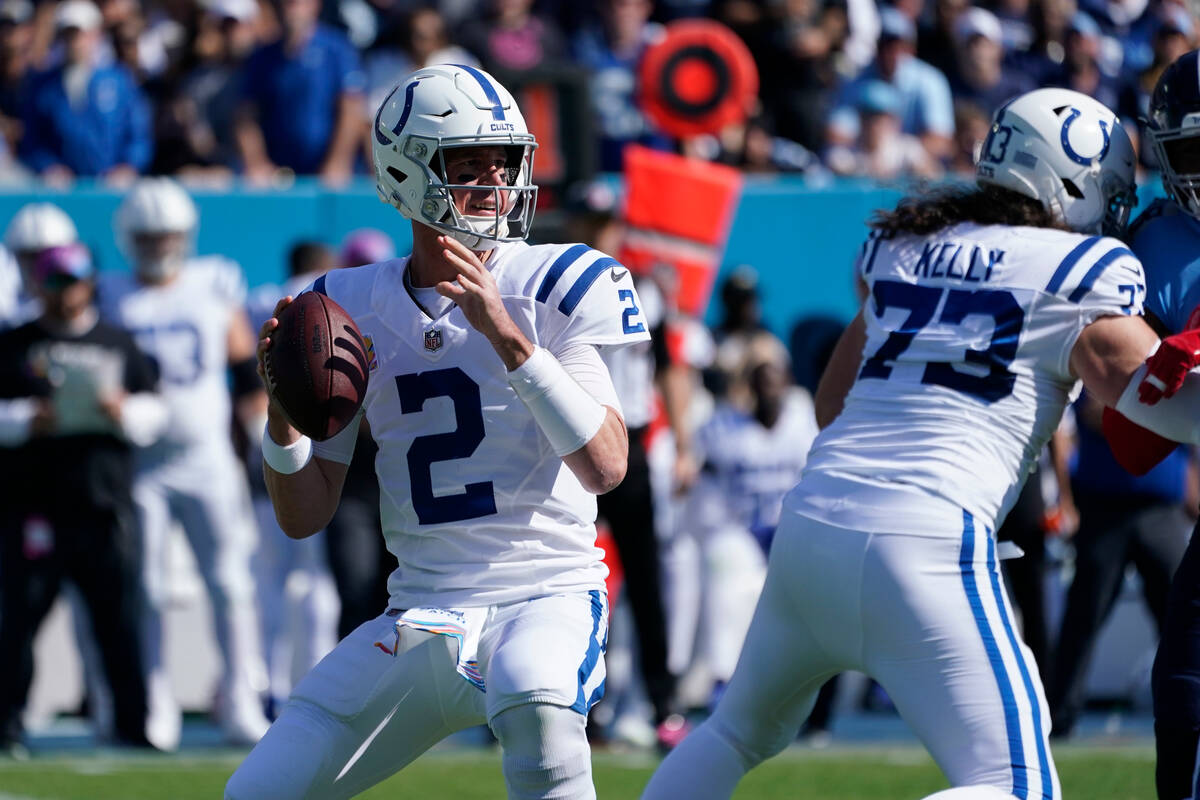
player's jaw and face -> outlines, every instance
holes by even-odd
[[[464,189],[451,189],[451,195],[455,210],[464,216],[485,217],[505,216],[511,211],[514,203],[513,193],[508,191],[498,191],[494,188],[508,186],[508,153],[506,147],[489,145],[448,148],[444,151],[446,184],[460,186],[480,186],[478,190]]]
[[[152,233],[140,232],[133,235],[134,265],[139,278],[145,283],[162,283],[171,279],[182,265],[187,246],[187,234],[180,232]]]

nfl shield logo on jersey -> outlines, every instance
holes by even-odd
[[[442,333],[440,329],[432,329],[424,332],[424,346],[427,351],[434,352],[438,350],[442,347],[443,341]]]

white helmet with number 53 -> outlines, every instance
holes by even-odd
[[[379,199],[396,207],[405,217],[448,233],[473,249],[487,249],[486,242],[519,241],[528,235],[538,189],[532,182],[532,157],[537,144],[511,94],[485,71],[462,65],[438,65],[416,71],[395,86],[377,112],[373,122],[372,147]],[[467,189],[479,191],[481,186],[458,182],[446,173],[446,151],[455,147],[500,146],[506,149],[505,186],[488,187],[496,194],[493,213],[476,216],[461,213],[454,205],[451,190]]]
[[[1075,232],[1120,235],[1128,221],[1130,211],[1136,203],[1135,158],[1131,143],[1117,116],[1103,104],[1077,91],[1050,87],[1025,93],[997,109],[976,163],[977,182],[1002,186],[1038,200]]]

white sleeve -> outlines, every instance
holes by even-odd
[[[122,432],[127,440],[136,447],[144,447],[153,443],[166,429],[169,419],[169,410],[164,400],[158,394],[148,392],[131,394],[125,397],[121,404],[120,423]]]
[[[601,405],[611,407],[623,416],[623,411],[609,372],[595,345],[571,342],[552,353],[569,375]]]
[[[359,429],[364,413],[361,409],[342,431],[327,440],[313,443],[313,452],[315,456],[326,460],[348,465],[352,459],[356,444]]]
[[[1128,385],[1118,401],[1115,409],[1131,421],[1165,438],[1178,442],[1200,445],[1200,416],[1195,412],[1200,406],[1200,369],[1189,372],[1183,385],[1178,392],[1169,398],[1163,398],[1153,405],[1142,404],[1138,397],[1138,387],[1149,370],[1144,363],[1133,375]]]
[[[0,400],[0,446],[16,446],[25,442],[30,436],[31,424],[36,412],[37,402],[32,398],[20,398],[8,400]]]

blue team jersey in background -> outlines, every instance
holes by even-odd
[[[312,36],[298,52],[289,53],[281,40],[259,48],[248,58],[244,73],[244,97],[255,104],[269,157],[275,165],[292,168],[297,174],[312,174],[318,172],[327,153],[337,119],[338,103],[342,94],[362,94],[365,90],[365,76],[361,68],[357,51],[345,36],[334,29],[319,25]]]

